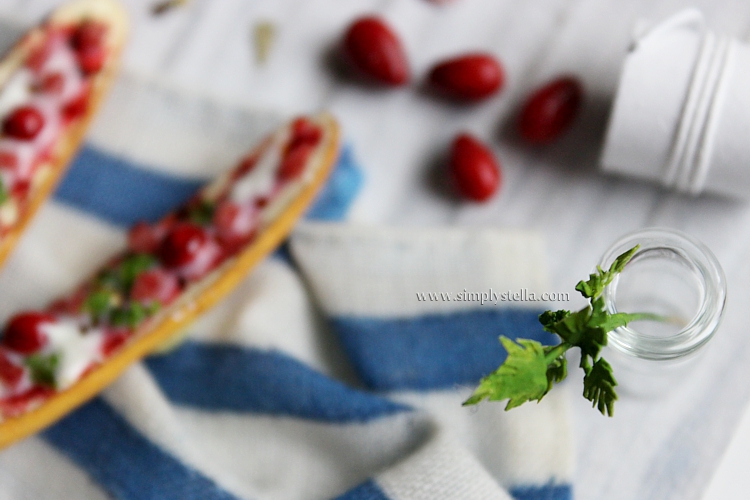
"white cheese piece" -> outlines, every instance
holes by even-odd
[[[22,68],[15,72],[15,73],[0,90],[0,117],[4,117],[16,108],[30,100],[31,96],[31,86],[33,77],[31,72],[27,68]]]
[[[7,138],[2,138],[0,141],[0,151],[16,156],[17,161],[17,165],[12,171],[14,175],[13,179],[8,179],[12,183],[5,186],[11,187],[17,180],[29,180],[33,172],[37,153],[37,150],[33,142]]]
[[[61,91],[57,96],[64,104],[76,98],[80,94],[82,86],[83,78],[78,68],[78,64],[72,51],[65,43],[60,43],[55,45],[52,52],[47,59],[42,67],[40,73],[43,78],[55,74],[60,74],[63,78],[63,85]]]
[[[38,110],[42,115],[44,119],[42,128],[31,142],[37,152],[42,152],[53,145],[58,137],[62,126],[60,115],[60,105],[54,97],[44,95],[33,97],[28,104]]]
[[[5,190],[8,191],[15,181],[15,173],[11,169],[7,168],[0,168],[0,182],[2,182],[2,185]]]
[[[45,354],[57,353],[60,357],[56,373],[56,381],[58,390],[64,389],[74,384],[91,364],[102,360],[101,347],[104,333],[100,330],[94,329],[82,332],[79,323],[73,319],[62,318],[55,323],[42,325],[43,332],[48,336],[49,342],[44,349]]]
[[[231,189],[230,196],[231,200],[239,204],[251,201],[256,198],[270,195],[276,183],[276,176],[282,157],[281,151],[287,139],[288,133],[286,129],[275,135],[272,143],[258,160],[253,169],[247,174],[235,182]]]

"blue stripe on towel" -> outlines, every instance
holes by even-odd
[[[339,496],[334,500],[390,500],[381,490],[374,481],[369,480]]]
[[[328,422],[361,422],[409,410],[406,406],[350,388],[315,371],[281,352],[250,349],[234,346],[187,342],[169,354],[147,358],[147,365],[169,399],[178,404],[197,407],[208,410],[225,410],[289,416]]]
[[[190,198],[207,180],[201,179],[189,179],[160,172],[146,165],[123,159],[90,146],[84,146],[73,162],[54,195],[56,200],[119,226],[127,227],[141,220],[155,221]],[[342,220],[361,187],[363,180],[361,172],[354,159],[350,146],[343,149],[336,167],[329,181],[308,214],[309,218],[321,220]]]
[[[56,200],[93,215],[113,224],[127,227],[140,220],[155,221],[165,215],[168,211],[186,201],[205,181],[178,177],[158,172],[147,166],[127,161],[87,145],[79,153],[55,193]]]
[[[345,145],[341,151],[335,168],[311,209],[307,213],[306,218],[313,220],[336,221],[345,219],[351,205],[362,186],[364,181],[363,174],[354,157],[351,146]]]
[[[473,384],[499,366],[505,360],[506,352],[498,340],[499,336],[530,338],[548,344],[554,343],[555,337],[543,330],[538,320],[539,310],[503,308],[421,316],[415,318],[395,319],[339,317],[332,320],[334,329],[338,333],[349,358],[365,384],[377,390],[427,390],[453,387],[460,384]]]
[[[107,404],[98,398],[69,415],[43,433],[46,440],[76,462],[95,478],[101,486],[114,496],[122,500],[235,500],[236,497],[223,490],[210,479],[183,464],[156,446],[135,430]]]
[[[529,486],[512,488],[510,492],[515,500],[573,500],[572,486],[568,485],[556,485],[550,484],[543,486]]]

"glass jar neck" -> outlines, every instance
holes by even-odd
[[[625,268],[604,290],[605,306],[610,313],[647,313],[653,315],[653,319],[634,321],[609,333],[609,345],[622,353],[644,359],[663,360],[682,358],[696,352],[711,339],[719,326],[723,313],[726,294],[726,282],[722,269],[714,255],[702,244],[682,232],[663,228],[649,228],[630,233],[613,244],[604,254],[599,265],[606,270],[617,256],[639,244],[639,249]]]

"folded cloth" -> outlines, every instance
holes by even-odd
[[[501,297],[507,291],[538,297],[546,287],[540,241],[532,232],[449,229],[399,229],[334,225],[304,224],[296,230],[291,243],[293,254],[316,299],[326,315],[356,373],[365,386],[426,416],[431,428],[417,450],[361,487],[381,494],[343,496],[349,498],[435,499],[440,498],[507,498],[498,483],[516,499],[570,499],[570,444],[566,398],[560,393],[551,393],[541,404],[524,406],[506,414],[500,404],[487,404],[471,409],[460,407],[480,378],[494,370],[506,356],[497,335],[531,338],[548,343],[553,339],[538,326],[538,302],[504,302]]]
[[[99,396],[42,433],[0,453],[0,498],[249,499],[570,499],[571,453],[567,404],[563,393],[552,393],[540,405],[527,405],[505,414],[498,403],[468,409],[459,405],[480,377],[495,368],[505,356],[497,340],[499,334],[552,341],[535,320],[541,304],[498,303],[497,307],[455,297],[488,290],[544,290],[540,241],[531,233],[463,230],[398,230],[311,223],[300,226],[291,240],[291,255],[282,252],[264,261],[234,293],[189,328],[187,340],[132,367]],[[272,115],[229,108],[125,76],[119,81],[90,138],[53,199],[45,206],[0,277],[0,315],[41,305],[70,288],[124,243],[125,226],[139,219],[152,220],[190,195],[202,180],[226,168],[279,119]],[[328,221],[342,218],[362,179],[349,151],[344,151],[331,181],[311,214]],[[449,292],[454,300],[432,300],[423,293]]]

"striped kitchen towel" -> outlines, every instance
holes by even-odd
[[[265,260],[233,294],[189,328],[187,340],[132,367],[104,393],[41,434],[0,453],[0,499],[284,499],[571,499],[571,449],[565,393],[552,393],[541,403],[504,413],[499,403],[464,409],[460,404],[478,379],[498,365],[505,355],[496,339],[500,334],[552,341],[535,320],[542,303],[498,302],[498,306],[471,300],[474,292],[545,289],[539,238],[530,233],[497,231],[377,229],[330,223],[303,223],[291,239],[289,252]],[[0,316],[45,304],[94,270],[107,256],[123,246],[126,226],[139,219],[153,220],[188,196],[203,180],[223,170],[279,120],[273,115],[224,106],[124,75],[93,129],[89,142],[0,275]],[[332,222],[343,217],[362,179],[350,151],[345,148],[331,182],[309,216]],[[436,291],[450,293],[452,300],[437,300]]]

